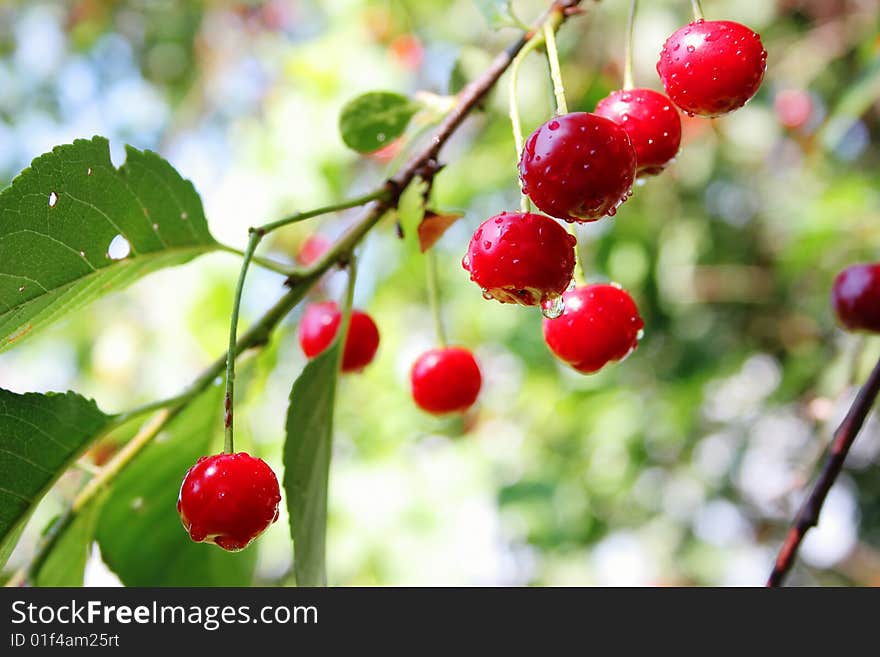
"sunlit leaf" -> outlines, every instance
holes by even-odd
[[[0,195],[0,352],[8,348],[70,312],[157,269],[183,263],[218,246],[208,230],[200,199],[190,182],[182,178],[170,164],[152,152],[126,147],[127,162],[117,170],[110,161],[109,142],[101,136],[57,147],[34,160]]]
[[[391,92],[376,91],[364,94],[353,99],[344,106],[340,115],[339,128],[344,143],[349,147],[361,153],[370,153],[385,146],[404,133],[410,120],[419,108],[418,104],[405,96]]]
[[[0,553],[4,563],[32,511],[58,478],[98,434],[111,423],[112,417],[101,412],[94,402],[71,392],[42,394],[33,393],[17,394],[0,388]]]

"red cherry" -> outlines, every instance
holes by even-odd
[[[341,321],[341,313],[335,301],[312,303],[307,307],[299,327],[298,337],[301,348],[308,358],[313,358],[328,348],[335,338]],[[352,313],[344,350],[342,366],[342,372],[360,371],[372,361],[378,348],[379,340],[378,328],[373,320],[367,313],[354,309]]]
[[[880,262],[871,264],[857,264],[844,269],[835,279],[832,290],[832,303],[839,322],[843,327],[852,331],[880,332]]]
[[[228,551],[236,551],[244,548],[278,518],[278,506],[281,499],[277,478],[270,467],[261,459],[252,457],[243,451],[235,454],[224,453],[201,458],[187,471],[180,489],[177,508],[183,524],[193,541],[213,543]]]
[[[630,196],[635,174],[636,155],[625,130],[614,122],[592,113],[576,112],[553,118],[538,128],[526,141],[519,165],[523,190],[542,212],[570,222],[596,220],[606,215],[614,215],[618,206]]]
[[[707,21],[700,19],[677,30],[665,42],[656,67],[667,94],[676,105],[686,112],[707,117],[716,117],[742,107],[757,91],[763,79],[767,56],[758,33],[739,23],[728,21]]]
[[[660,173],[677,154],[680,146],[682,128],[678,112],[666,96],[647,88],[632,89],[615,91],[597,104],[595,113],[609,119],[622,126],[629,137],[636,154],[637,174],[642,175],[654,175]]]
[[[801,89],[786,89],[777,94],[774,101],[774,109],[781,124],[786,128],[793,130],[800,128],[807,123],[813,112],[813,102],[809,93]]]
[[[562,294],[570,283],[575,263],[575,239],[557,222],[547,216],[531,213],[513,213],[503,212],[482,222],[473,235],[461,265],[470,273],[470,278],[482,288],[486,297],[495,299],[503,303],[517,303],[523,305],[537,305]]]
[[[327,252],[331,245],[330,240],[319,233],[314,233],[306,238],[297,251],[296,258],[299,263],[304,266],[309,266],[318,260]]]
[[[570,290],[563,295],[564,305],[563,315],[555,319],[545,319],[543,323],[544,338],[551,351],[561,360],[582,373],[594,373],[610,361],[621,360],[636,348],[644,323],[633,300],[625,290],[611,284],[594,284]]]
[[[482,379],[478,364],[470,351],[460,347],[444,347],[430,350],[420,355],[413,365],[410,376],[412,396],[416,404],[423,410],[436,415],[464,411],[474,404],[480,391]]]

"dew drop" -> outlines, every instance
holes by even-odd
[[[564,299],[562,295],[555,295],[551,296],[546,296],[541,303],[541,311],[543,316],[548,319],[555,319],[559,317],[563,314],[565,308]]]
[[[130,253],[131,249],[129,241],[122,235],[118,234],[113,238],[108,247],[107,256],[113,260],[121,260],[127,257]]]
[[[88,167],[87,170],[87,175],[90,176],[92,175],[93,171],[91,167]]]
[[[49,193],[48,200],[48,204],[50,208],[56,207],[59,198],[57,192],[53,191]]]
[[[689,53],[691,53],[695,52],[695,46],[693,45],[688,45],[687,48],[686,48]]]
[[[548,129],[552,131],[553,131],[557,130],[560,126],[559,122],[556,120],[552,120],[548,125]]]
[[[182,211],[180,217],[183,221],[184,220],[188,219],[188,214],[186,211]]]
[[[493,300],[494,296],[487,290],[483,290],[482,295],[485,300]]]
[[[645,332],[643,328],[637,332],[636,337],[637,340],[640,341],[645,337]]]
[[[25,286],[23,285],[18,288],[18,292],[21,293],[25,290]]]
[[[483,247],[488,250],[489,249],[491,248],[492,244],[492,242],[488,240],[484,240],[486,241],[483,241]]]
[[[381,143],[385,142],[386,137],[385,133],[378,133],[376,136],[377,141]]]
[[[157,223],[153,223],[152,226],[153,230],[157,232],[158,232],[159,228],[159,226]]]

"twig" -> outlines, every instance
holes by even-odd
[[[835,432],[825,462],[809,495],[799,510],[779,552],[773,569],[766,583],[767,587],[779,587],[793,565],[800,545],[809,529],[817,525],[822,507],[829,492],[841,471],[849,451],[880,391],[880,361],[878,361],[866,382],[862,387],[844,419]]]
[[[562,13],[560,24],[574,12],[582,0],[556,0],[526,33],[493,60],[489,67],[459,93],[458,102],[441,123],[430,142],[396,174],[375,191],[345,204],[345,208],[364,204],[363,215],[325,254],[309,267],[292,273],[285,282],[290,288],[234,345],[230,352],[218,358],[180,395],[116,416],[105,434],[127,420],[154,410],[161,410],[161,414],[148,424],[149,433],[125,454],[123,462],[110,461],[96,477],[101,484],[92,490],[87,486],[77,497],[75,503],[56,526],[56,536],[102,487],[108,485],[142,449],[146,447],[168,422],[226,369],[230,353],[233,361],[246,350],[264,345],[277,325],[293,309],[322,274],[336,264],[347,261],[353,249],[388,210],[396,207],[401,193],[415,178],[435,161],[442,147],[508,68],[516,54],[540,31],[543,24],[554,11]],[[342,204],[290,216],[254,230],[272,229],[340,208]],[[46,558],[54,540],[43,542],[31,564],[39,564]],[[35,572],[29,565],[24,572]],[[88,489],[88,499],[82,498]]]

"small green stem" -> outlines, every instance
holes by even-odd
[[[268,270],[284,275],[289,275],[291,272],[291,267],[275,261],[269,258],[262,257],[254,254],[252,259],[254,263]],[[244,257],[244,251],[238,249],[234,247],[224,244],[219,245],[220,250],[236,255],[240,257]]]
[[[561,14],[555,11],[551,16],[543,25],[544,40],[546,44],[546,50],[551,76],[556,106],[556,115],[562,115],[568,113],[567,105],[559,61],[558,51],[555,36],[555,32],[561,20]]]
[[[244,284],[248,268],[255,250],[265,233],[257,229],[250,229],[249,240],[242,259],[241,268],[234,297],[230,320],[229,343],[227,355],[226,374],[226,388],[224,402],[225,409],[224,424],[225,429],[224,446],[224,451],[228,453],[234,453],[233,424],[233,415],[235,350],[237,339],[237,327]]]
[[[429,249],[425,255],[426,269],[426,279],[429,302],[432,312],[437,339],[441,347],[446,347],[448,343],[444,325],[442,319],[442,313],[439,295],[439,291],[436,253],[433,249]]]
[[[581,242],[577,227],[578,223],[568,223],[568,229],[570,233],[577,240],[574,247],[575,261],[574,279],[575,284],[579,287],[587,284],[587,280],[582,256],[580,249]]]
[[[633,63],[634,23],[637,6],[637,0],[631,0],[626,28],[627,32],[627,36],[625,44],[625,54],[623,78],[623,89],[628,90],[634,88]]]
[[[700,0],[691,0],[692,8],[695,20],[702,20],[704,17],[701,5]]]
[[[363,195],[334,204],[332,204],[311,210],[293,214],[275,221],[263,225],[255,229],[262,232],[264,235],[282,227],[322,215],[340,211],[364,205],[371,201],[381,199],[387,199],[389,195],[389,190],[384,186]]]
[[[523,151],[523,134],[518,103],[518,80],[521,62],[544,41],[540,36],[536,35],[523,47],[513,60],[510,67],[508,93],[509,111],[515,148],[515,156],[518,163]],[[520,207],[523,212],[529,212],[532,207],[528,196],[521,193]]]

